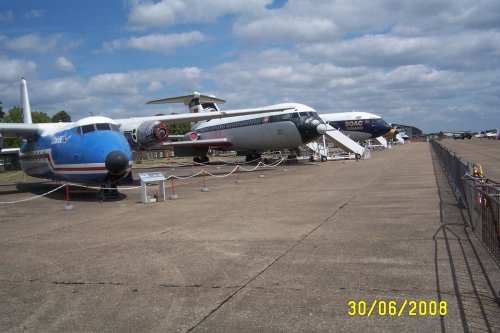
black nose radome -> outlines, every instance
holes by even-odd
[[[119,175],[124,174],[127,170],[127,169],[129,162],[127,155],[122,151],[118,150],[116,150],[111,152],[106,156],[105,163],[106,168],[110,174],[115,175]]]

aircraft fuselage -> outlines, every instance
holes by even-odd
[[[387,136],[391,132],[392,128],[386,121],[379,116],[370,113],[362,112],[346,112],[342,113],[320,114],[324,121],[335,128],[340,130],[343,134],[355,141],[361,141],[375,138],[381,136]]]
[[[130,147],[123,135],[119,133],[116,126],[109,118],[109,122],[101,123],[95,123],[83,120],[75,123],[63,124],[57,129],[48,129],[24,141],[21,146],[19,156],[21,167],[27,174],[34,177],[76,182],[103,183],[109,180],[116,180],[122,178],[130,171],[132,160],[132,155]]]
[[[314,140],[320,135],[321,129],[317,126],[324,123],[314,109],[301,104],[288,104],[291,110],[287,111],[267,113],[259,115],[249,116],[234,117],[223,119],[217,119],[195,124],[192,129],[199,135],[200,139],[204,140],[226,138],[230,145],[228,149],[239,151],[249,151],[262,152],[268,150],[277,150],[282,149],[295,148]],[[281,104],[275,106],[286,106],[287,104]]]

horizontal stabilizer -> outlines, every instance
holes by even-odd
[[[0,123],[0,132],[3,137],[14,138],[28,138],[33,135],[38,134],[41,129],[40,124],[24,123]]]
[[[209,103],[207,102],[215,103],[219,103],[221,104],[226,102],[225,100],[217,98],[212,96],[205,95],[199,94],[201,93],[194,92],[193,94],[189,95],[173,97],[155,100],[149,101],[145,104],[154,104],[177,103],[182,103],[186,105],[190,104],[191,100],[198,98],[200,103]]]

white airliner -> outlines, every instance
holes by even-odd
[[[185,135],[181,141],[165,143],[165,147],[173,147],[176,156],[194,156],[194,162],[208,162],[208,149],[227,150],[237,151],[238,155],[245,155],[247,161],[260,158],[261,153],[270,150],[287,150],[298,151],[298,147],[307,144],[326,132],[326,125],[314,109],[306,105],[295,103],[284,103],[267,107],[268,109],[285,110],[281,112],[272,112],[255,115],[249,115],[234,117],[230,119],[214,119],[202,122],[198,122],[193,125],[190,132]],[[224,100],[195,93],[191,95],[162,99],[148,102],[148,104],[175,103],[183,103],[189,107],[191,113],[205,113],[220,112],[216,103],[224,103]]]
[[[397,133],[397,131],[388,124],[384,119],[377,115],[371,113],[354,111],[351,112],[320,114],[324,121],[331,126],[337,129],[354,141],[362,141],[376,138],[382,136],[387,139],[394,138]]]

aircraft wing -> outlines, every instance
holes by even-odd
[[[3,137],[16,138],[28,138],[40,132],[41,127],[37,124],[15,123],[0,123],[0,133]]]
[[[233,144],[226,138],[220,138],[216,139],[210,139],[190,141],[185,141],[167,142],[163,143],[163,147],[168,148],[214,148],[229,147]]]
[[[257,108],[210,112],[192,113],[167,115],[144,117],[138,117],[119,119],[114,119],[118,125],[129,123],[148,121],[160,121],[166,124],[180,124],[199,121],[222,118],[255,114],[273,112],[278,112],[290,109],[289,107],[281,107],[283,108],[275,107],[261,108]]]

